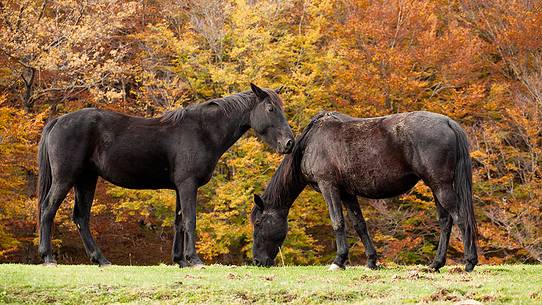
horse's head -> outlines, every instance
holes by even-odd
[[[251,112],[250,117],[250,125],[255,131],[257,135],[261,138],[276,151],[280,153],[286,154],[291,152],[294,146],[294,137],[290,127],[285,117],[282,106],[282,102],[278,94],[280,90],[263,89],[251,83],[251,88],[258,100],[258,102]]]
[[[287,211],[273,208],[271,207],[265,208],[265,205],[263,201],[258,195],[254,195],[254,199],[255,205],[251,214],[251,219],[253,226],[253,260],[255,265],[268,267],[273,265],[276,257],[288,231]]]

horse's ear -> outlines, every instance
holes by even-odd
[[[250,83],[251,89],[260,100],[262,100],[269,96],[267,92],[266,92],[262,89],[256,85],[252,83]]]
[[[263,211],[264,209],[264,203],[260,196],[256,194],[254,194],[254,199],[255,207]]]
[[[279,88],[275,89],[275,92],[278,94],[280,94],[283,90],[284,89],[284,85],[280,86]]]

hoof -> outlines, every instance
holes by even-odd
[[[185,260],[188,265],[189,266],[196,269],[203,269],[204,265],[203,261],[198,257],[196,256],[192,258],[187,257],[186,260]]]
[[[112,267],[111,266],[113,265],[108,261],[100,263],[99,262],[99,267],[102,268]]]
[[[43,265],[46,266],[52,267],[57,266],[57,261],[51,256],[47,256],[44,258],[44,262]]]
[[[440,269],[443,265],[444,264],[441,264],[433,262],[433,263],[429,265],[429,268],[432,272],[439,273]]]
[[[345,268],[338,265],[334,263],[328,268],[328,271],[331,271],[344,270]]]
[[[380,268],[379,267],[376,263],[377,262],[368,262],[367,265],[368,268],[372,270],[376,270]]]
[[[177,263],[181,269],[182,268],[190,267],[190,264],[185,260],[180,260],[182,261],[178,261]]]
[[[465,266],[465,271],[467,272],[471,272],[473,271],[476,264],[471,263],[467,263]]]
[[[197,263],[199,264],[195,264],[190,267],[197,270],[205,269],[205,265],[201,263]]]

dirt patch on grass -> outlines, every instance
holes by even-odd
[[[142,289],[138,288],[136,289],[132,289],[128,291],[119,292],[116,300],[117,302],[126,299],[127,301],[136,300],[144,301],[147,300],[151,300],[164,301],[173,300],[181,297],[182,293],[176,290],[166,289]]]
[[[333,291],[322,292],[314,293],[310,294],[304,301],[308,301],[310,303],[327,303],[350,302],[354,300],[358,300],[362,297],[373,297],[366,294],[362,291],[347,292]]]
[[[489,303],[494,302],[499,300],[501,298],[497,295],[491,294],[479,294],[471,292],[468,293],[464,296],[469,299],[471,299],[484,303]]]
[[[419,266],[419,267],[411,271],[416,271],[422,273],[435,273],[435,270],[427,266]]]
[[[184,278],[187,279],[202,279],[202,277],[197,275],[186,274]]]
[[[462,300],[455,303],[453,304],[456,305],[483,305],[483,303],[481,303],[475,300],[469,299],[465,299],[467,300]]]
[[[275,275],[269,275],[267,276],[262,276],[261,279],[268,281],[274,281],[276,277]]]
[[[494,302],[499,298],[493,295],[482,295],[480,296],[475,299],[481,302]]]
[[[464,269],[462,268],[464,267],[458,266],[455,266],[451,267],[448,271],[448,273],[453,274],[459,274],[466,273]]]
[[[9,290],[2,290],[0,294],[0,300],[4,305],[4,303],[11,304],[34,303],[38,303],[51,304],[62,302],[64,298],[52,295],[48,292],[29,290],[7,289]]]
[[[405,275],[400,275],[396,274],[391,277],[392,282],[394,282],[402,280],[420,280],[433,279],[433,276],[415,269],[416,270],[411,270],[407,271]]]
[[[536,300],[542,300],[542,290],[540,291],[530,292],[529,294],[529,298]]]
[[[288,291],[282,290],[281,290],[273,297],[272,298],[273,300],[279,303],[286,304],[291,302],[295,300],[298,296]]]
[[[227,278],[225,279],[234,280],[250,279],[253,277],[249,274],[240,274],[230,272],[224,276]],[[273,280],[275,276],[273,275],[269,276],[259,277],[266,280]]]
[[[363,275],[353,278],[351,282],[347,284],[350,287],[364,287],[371,284],[376,283],[384,283],[386,282],[381,275],[373,274],[370,275],[364,274]]]
[[[376,282],[383,278],[381,277],[383,276],[376,274],[362,274],[361,276],[353,278],[352,280],[358,282],[356,281],[369,282]]]
[[[5,297],[0,296],[0,303],[27,304],[62,304],[66,303],[71,304],[77,304],[82,302],[81,300],[84,296],[84,303],[95,304],[104,303],[104,296],[107,296],[107,303],[127,302],[154,295],[147,291],[134,291],[128,290],[119,286],[103,285],[98,285],[75,287],[57,287],[44,289],[12,289],[6,290]]]
[[[456,281],[463,282],[469,282],[473,279],[472,278],[469,273],[464,273],[460,275],[459,278],[456,279]]]
[[[443,288],[441,288],[436,291],[430,295],[422,298],[421,301],[425,303],[430,303],[440,301],[449,301],[456,302],[460,300],[458,296],[453,294],[453,292],[447,289]]]
[[[408,271],[405,276],[406,278],[411,280],[424,279],[428,279],[432,278],[422,271],[416,270],[410,270],[412,271]]]
[[[511,271],[511,270],[504,268],[498,267],[494,267],[491,269],[486,269],[478,271],[475,270],[475,272],[477,272],[481,274],[493,274],[510,273]]]
[[[283,290],[270,291],[266,293],[253,293],[250,291],[235,291],[234,296],[237,302],[244,304],[252,304],[257,302],[262,303],[276,303],[285,304],[294,301],[300,297],[291,291]]]
[[[233,273],[228,273],[226,276],[226,278],[232,280],[236,280],[240,279],[240,276]]]
[[[245,304],[252,304],[258,301],[259,298],[255,295],[249,292],[243,291],[239,291],[234,294],[234,295],[236,299],[240,301],[240,303]]]

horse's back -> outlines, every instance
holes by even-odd
[[[124,134],[132,125],[143,122],[147,119],[125,115],[120,113],[92,108],[85,108],[80,110],[68,113],[61,116],[56,120],[56,124],[52,130],[48,140],[50,147],[60,146],[65,150],[81,150],[90,148],[104,142],[114,142],[118,136]]]
[[[409,112],[391,115],[382,117],[382,124],[390,134],[390,135],[398,138],[427,136],[431,138],[437,136],[437,137],[450,134],[449,132],[448,123],[451,119],[445,115],[424,111],[417,111],[413,112]]]

